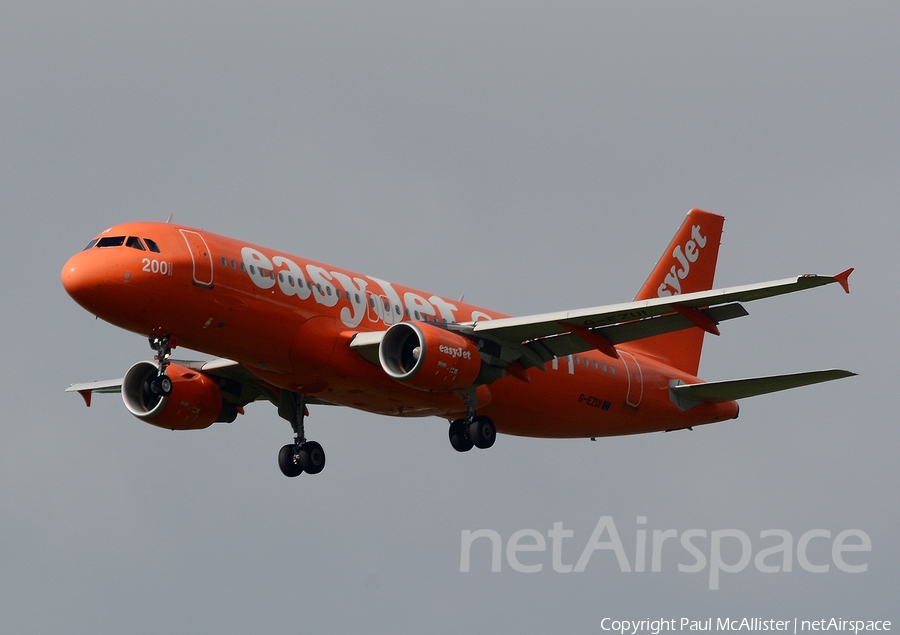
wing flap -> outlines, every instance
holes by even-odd
[[[615,345],[666,333],[692,328],[696,324],[683,315],[677,313],[668,315],[592,329],[593,333],[600,334]],[[557,357],[593,350],[595,347],[574,333],[566,333],[529,342],[529,346],[539,343]],[[738,302],[700,311],[716,323],[749,315],[747,311]]]
[[[857,375],[853,372],[837,369],[830,369],[790,374],[691,384],[670,385],[670,391],[679,407],[695,405],[705,402],[720,403],[844,378]]]

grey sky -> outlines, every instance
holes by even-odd
[[[5,415],[0,430],[0,629],[10,633],[321,632],[597,632],[600,618],[739,617],[890,619],[899,624],[900,516],[897,505],[896,335],[900,178],[900,9],[896,4],[760,3],[453,3],[440,7],[410,4],[46,3],[0,3],[0,187]],[[251,405],[237,423],[194,433],[164,432],[130,417],[117,397],[96,397],[90,410],[62,391],[70,382],[121,376],[129,365],[152,354],[143,339],[95,320],[67,297],[58,279],[62,263],[100,230],[128,219],[177,221],[520,315],[631,299],[691,206],[727,216],[716,284],[725,286],[856,267],[849,297],[832,287],[749,305],[750,317],[724,324],[722,338],[708,338],[700,373],[709,380],[841,366],[860,377],[744,401],[739,420],[686,432],[598,440],[554,441],[500,437],[490,452],[453,453],[441,419],[397,420],[337,409],[314,408],[307,427],[329,454],[321,476],[285,479],[275,460],[291,429],[269,405]],[[691,560],[679,546],[664,552],[662,573],[621,573],[610,552],[597,552],[584,573],[554,573],[550,553],[522,555],[522,562],[543,562],[541,573],[491,572],[486,546],[474,549],[471,573],[459,573],[461,530],[494,529],[506,540],[520,528],[548,532],[557,521],[576,532],[562,555],[572,565],[602,515],[612,515],[633,565],[636,516],[648,516],[647,530],[741,529],[761,548],[760,530],[863,530],[873,539],[864,574],[791,572],[724,574],[719,591],[708,589],[708,573],[678,573],[677,564]],[[824,539],[809,551],[815,562],[832,562]]]

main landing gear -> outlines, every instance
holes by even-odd
[[[279,406],[279,414],[290,422],[295,434],[294,443],[283,446],[278,454],[278,463],[283,475],[290,477],[298,477],[301,473],[318,474],[325,467],[325,455],[321,445],[314,441],[306,441],[304,429],[304,418],[307,413],[304,395],[282,390]]]
[[[155,359],[157,360],[158,367],[157,376],[149,381],[149,389],[151,393],[160,397],[166,397],[170,395],[172,391],[172,384],[171,379],[167,376],[166,371],[171,354],[171,350],[175,348],[177,344],[177,338],[167,335],[165,336],[151,336],[149,339],[150,346],[156,353]]]
[[[451,422],[449,429],[449,437],[452,447],[459,452],[466,452],[475,447],[482,449],[490,448],[496,440],[496,429],[491,419],[485,416],[473,416],[467,419],[458,419]]]

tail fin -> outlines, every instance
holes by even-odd
[[[635,298],[636,301],[660,297],[708,290],[712,290],[724,219],[720,216],[694,208],[689,214]],[[629,348],[655,357],[681,370],[696,376],[698,372],[704,332],[701,328],[693,328],[639,340],[629,344]]]

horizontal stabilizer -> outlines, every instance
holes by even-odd
[[[673,399],[679,407],[686,409],[703,402],[720,403],[838,379],[853,376],[857,373],[836,369],[830,369],[791,374],[692,384],[682,384],[669,386]]]

